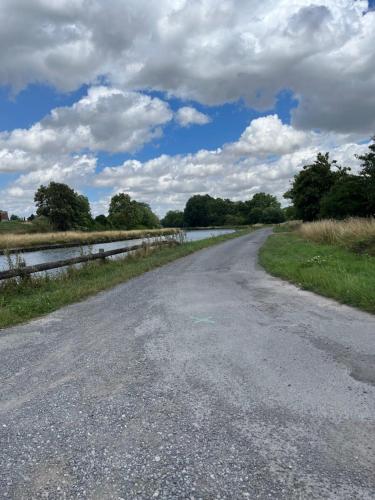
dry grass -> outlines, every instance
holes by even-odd
[[[134,239],[155,236],[160,236],[175,233],[179,231],[175,229],[150,229],[146,230],[118,231],[81,232],[77,231],[28,234],[0,234],[0,249],[22,248],[46,245],[63,244],[69,244],[74,243],[81,244],[105,242]]]
[[[303,238],[315,242],[343,247],[362,252],[368,251],[372,254],[375,249],[375,218],[351,218],[343,221],[330,220],[326,220],[302,224],[297,231]]]

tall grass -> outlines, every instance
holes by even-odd
[[[297,228],[297,233],[305,239],[318,243],[340,246],[355,251],[375,254],[375,218],[351,218],[343,221],[331,220],[325,220],[302,224]]]
[[[141,238],[174,234],[179,231],[175,229],[149,229],[145,230],[115,231],[79,232],[81,231],[58,232],[54,232],[30,234],[0,234],[0,249],[23,248],[37,246],[59,244],[68,244],[72,243],[83,244],[98,243]]]

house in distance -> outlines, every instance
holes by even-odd
[[[0,222],[9,221],[9,218],[8,213],[9,212],[5,211],[0,210]]]

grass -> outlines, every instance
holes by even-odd
[[[58,232],[53,232],[29,234],[16,234],[10,233],[0,234],[0,249],[21,248],[27,248],[44,245],[65,244],[69,244],[73,243],[80,244],[100,243],[123,240],[142,238],[149,236],[158,236],[175,233],[176,229],[148,229],[147,230],[113,231],[81,232],[80,231]],[[6,225],[11,223],[0,223]]]
[[[0,290],[0,328],[15,325],[49,313],[63,306],[76,302],[163,265],[197,251],[243,235],[249,233],[251,228],[233,233],[198,241],[190,242],[177,246],[163,248],[153,251],[146,249],[146,254],[142,253],[119,260],[102,263],[90,263],[78,269],[71,269],[66,273],[54,278],[49,277],[34,278],[21,284],[11,283],[3,284]]]
[[[317,243],[306,239],[301,236],[303,232],[299,228],[298,232],[278,232],[270,237],[260,251],[260,262],[270,274],[287,280],[303,288],[334,299],[342,303],[356,307],[375,314],[375,257],[365,254],[358,254],[340,245]]]
[[[18,221],[8,221],[6,222],[0,222],[0,235],[11,233],[16,234],[22,234],[26,233],[34,231],[33,230],[33,226],[31,223],[27,223]]]
[[[351,218],[343,221],[329,220],[325,220],[302,224],[298,227],[298,232],[303,238],[314,242],[338,246],[361,253],[368,253],[375,256],[375,218]]]

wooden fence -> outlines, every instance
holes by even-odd
[[[100,249],[99,253],[84,255],[77,257],[52,262],[48,262],[31,266],[21,265],[19,267],[0,272],[0,280],[3,280],[18,277],[24,278],[29,276],[31,274],[69,266],[99,259],[105,260],[105,258],[120,254],[132,252],[144,248],[165,246],[169,246],[178,244],[177,240],[172,240],[168,241],[162,241],[151,243],[144,243],[107,251]]]

